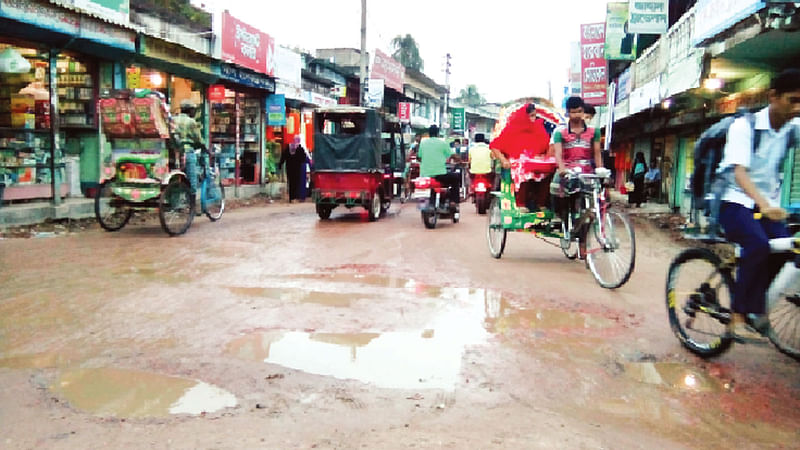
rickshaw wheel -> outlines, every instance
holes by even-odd
[[[176,236],[185,233],[191,225],[195,214],[195,204],[193,196],[191,194],[191,189],[187,181],[181,178],[173,178],[162,191],[159,200],[159,218],[163,229],[171,236]]]
[[[103,229],[110,232],[117,231],[124,227],[129,220],[132,214],[132,209],[125,205],[119,206],[112,206],[112,202],[114,197],[112,187],[114,180],[105,180],[96,193],[94,206],[96,218]],[[117,201],[122,202],[122,200]]]
[[[578,230],[573,230],[572,223],[572,215],[567,213],[567,220],[569,223],[562,221],[561,226],[562,236],[560,239],[560,247],[566,258],[572,260],[577,259],[579,247],[578,243],[572,233]],[[570,234],[568,239],[563,238],[568,234]]]
[[[368,209],[369,215],[369,221],[373,222],[377,220],[381,214],[382,208],[380,195],[376,192],[373,196]]]
[[[635,244],[635,233],[632,225],[626,216],[614,211],[607,211],[601,221],[595,220],[590,224],[589,232],[586,236],[587,248],[586,263],[598,283],[603,287],[609,289],[615,289],[626,283],[634,270],[636,249]]]
[[[327,220],[330,218],[333,207],[329,205],[316,204],[316,211],[318,215],[321,220]]]
[[[427,229],[435,229],[437,222],[437,216],[436,212],[429,212],[423,211],[421,214],[422,220],[424,224]]]
[[[490,253],[494,258],[501,258],[506,242],[507,234],[507,230],[502,227],[502,215],[499,198],[493,198],[490,205],[487,218],[487,241]]]

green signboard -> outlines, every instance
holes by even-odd
[[[118,23],[127,23],[129,20],[130,4],[130,0],[73,0],[76,7],[84,10],[112,20]]]
[[[451,131],[457,133],[465,131],[465,108],[451,108]]]
[[[635,60],[637,49],[637,35],[628,32],[629,3],[625,2],[607,3],[607,11],[605,41],[604,53],[606,60]]]

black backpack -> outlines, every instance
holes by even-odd
[[[694,146],[694,171],[691,181],[693,218],[696,224],[701,211],[708,219],[706,234],[714,236],[720,233],[718,219],[722,196],[726,188],[734,184],[733,170],[725,170],[718,174],[718,168],[723,156],[726,143],[728,130],[735,120],[745,116],[753,130],[752,151],[754,154],[759,146],[763,130],[755,130],[755,114],[745,110],[740,110],[735,114],[725,118],[710,127],[700,135]],[[787,150],[796,139],[795,129],[791,128],[787,141]],[[785,159],[789,152],[785,150],[783,158]]]

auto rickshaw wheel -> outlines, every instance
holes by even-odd
[[[185,233],[191,225],[195,214],[195,200],[191,193],[191,189],[189,183],[185,179],[178,177],[173,177],[163,190],[159,199],[159,218],[163,229],[171,236],[176,236]]]
[[[383,191],[379,191],[379,195],[381,199],[381,215],[386,215],[391,206],[391,198],[385,195]]]
[[[422,211],[421,215],[423,223],[427,229],[433,229],[436,227],[437,219],[437,215],[435,211]]]
[[[318,215],[321,220],[327,220],[330,218],[333,207],[330,205],[316,204],[316,211]]]
[[[373,196],[370,202],[368,210],[369,216],[369,221],[376,221],[380,217],[382,209],[382,205],[380,196],[377,191]]]
[[[112,186],[115,180],[111,179],[103,182],[97,191],[95,197],[95,215],[101,227],[107,231],[113,232],[122,229],[128,222],[132,214],[132,209],[127,206],[121,198],[116,198],[112,190]]]

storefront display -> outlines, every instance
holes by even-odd
[[[224,97],[210,99],[211,108],[210,125],[211,142],[220,157],[221,178],[226,185],[241,184],[259,184],[261,177],[261,145],[263,114],[263,98],[257,95],[235,91],[231,89],[225,89]]]

